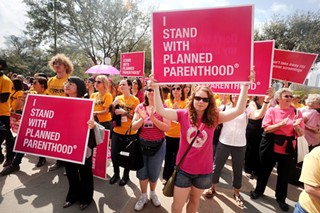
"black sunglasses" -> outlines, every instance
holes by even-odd
[[[101,81],[95,81],[95,83],[99,84],[103,82]]]
[[[293,96],[291,95],[286,95],[282,97],[287,98],[291,98],[292,100]]]
[[[154,90],[150,88],[149,88],[147,89],[146,90],[146,91],[151,92],[155,91]]]
[[[172,90],[178,90],[178,91],[182,89],[179,87],[172,87]]]
[[[200,101],[201,100],[206,103],[210,102],[209,101],[209,98],[204,98],[199,96],[195,96],[194,98],[196,101]]]

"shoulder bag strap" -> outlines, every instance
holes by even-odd
[[[192,141],[189,145],[187,149],[180,160],[177,166],[176,165],[176,169],[179,169],[185,158],[187,154],[191,148],[200,131],[198,128],[196,135],[192,140]]]
[[[130,126],[125,133],[125,135],[131,134],[132,123],[131,125],[130,123]]]

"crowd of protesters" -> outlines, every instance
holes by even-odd
[[[93,99],[94,103],[93,120],[88,122],[90,129],[100,126],[111,131],[110,141],[111,147],[111,156],[114,175],[109,179],[110,184],[126,185],[130,179],[130,169],[125,167],[121,178],[117,153],[121,151],[118,142],[126,133],[132,127],[130,134],[138,134],[142,146],[150,146],[157,147],[152,154],[143,153],[144,166],[136,172],[140,186],[141,194],[134,208],[136,211],[140,211],[148,201],[148,185],[150,188],[149,197],[155,207],[162,205],[155,191],[159,178],[165,186],[195,133],[203,125],[196,143],[192,146],[177,175],[171,212],[182,212],[183,207],[187,202],[187,212],[196,212],[199,206],[200,195],[207,189],[205,196],[209,199],[214,197],[222,168],[231,153],[232,160],[233,182],[235,203],[242,209],[245,201],[240,194],[243,168],[249,179],[257,178],[257,185],[250,193],[251,199],[256,199],[263,195],[270,174],[276,163],[278,177],[275,197],[282,211],[289,211],[286,201],[289,176],[296,166],[295,157],[297,143],[296,138],[305,134],[310,151],[320,145],[320,94],[311,94],[304,100],[288,88],[282,88],[275,92],[271,87],[264,96],[248,97],[248,85],[243,85],[240,95],[213,94],[210,88],[200,85],[163,85],[159,87],[152,76],[148,82],[143,78],[122,78],[117,85],[108,75],[93,75],[86,79],[72,76],[73,65],[70,59],[63,54],[57,54],[49,60],[48,65],[55,74],[52,78],[42,73],[36,73],[33,77],[18,75],[14,73],[6,73],[7,67],[6,61],[0,59],[0,145],[5,141],[6,154],[0,149],[0,163],[4,165],[0,174],[4,176],[20,170],[21,160],[25,154],[13,152],[15,139],[12,133],[10,122],[14,114],[22,114],[26,96],[30,93],[45,95],[64,96]],[[63,208],[70,206],[78,200],[82,211],[92,202],[94,189],[91,168],[92,154],[88,154],[84,166],[58,160],[48,170],[53,171],[65,166],[67,177],[69,181],[69,190]],[[261,158],[261,142],[271,138],[276,141],[268,158]],[[299,212],[303,212],[304,205],[310,206],[315,201],[314,207],[320,212],[319,195],[314,195],[307,192],[303,196],[312,196],[308,204],[299,200]],[[220,123],[224,123],[214,144],[215,129]],[[312,186],[320,191],[320,179],[318,175]],[[40,157],[36,167],[42,167],[46,162],[45,157]],[[160,169],[164,166],[162,175]],[[283,139],[279,143],[278,137]],[[255,77],[250,76],[251,81]],[[91,144],[91,149],[95,146]]]

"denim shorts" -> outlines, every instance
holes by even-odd
[[[208,174],[203,174],[195,175],[189,174],[181,170],[179,170],[176,177],[175,184],[177,186],[183,188],[187,188],[193,186],[199,189],[207,189],[211,187],[212,183],[212,173]]]

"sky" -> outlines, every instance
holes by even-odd
[[[190,9],[225,7],[244,5],[255,5],[254,14],[255,15],[254,22],[255,28],[260,26],[270,20],[272,14],[279,14],[285,17],[293,13],[298,10],[303,11],[320,11],[320,0],[278,0],[276,1],[270,0],[208,0],[145,0],[146,3],[156,5],[159,11],[166,11]],[[12,35],[19,36],[23,36],[23,31],[25,28],[25,24],[27,20],[26,13],[26,7],[22,0],[0,0],[0,48],[5,48],[5,41],[4,36],[8,36]]]

